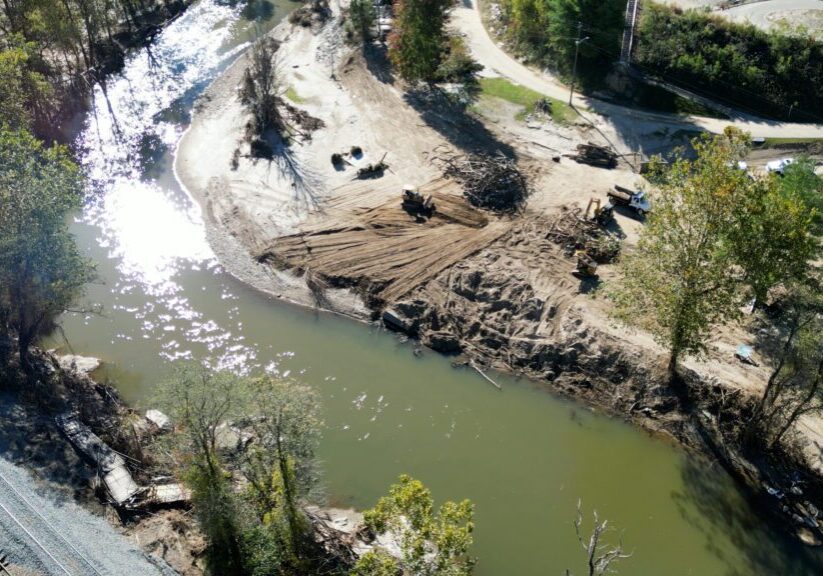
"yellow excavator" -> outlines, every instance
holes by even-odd
[[[608,225],[613,218],[614,206],[611,201],[607,201],[605,205],[601,205],[601,200],[598,198],[590,198],[584,217],[585,221],[592,221],[604,227]]]

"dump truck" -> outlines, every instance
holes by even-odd
[[[616,205],[626,206],[636,211],[638,215],[643,216],[651,210],[651,205],[649,199],[644,191],[633,191],[615,184],[613,191],[609,191],[607,195],[610,201]]]

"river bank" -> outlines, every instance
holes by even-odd
[[[440,352],[464,355],[473,366],[526,375],[556,392],[579,399],[706,453],[705,446],[690,414],[702,410],[715,415],[720,398],[733,398],[740,413],[759,391],[769,372],[766,366],[754,367],[736,363],[732,354],[738,342],[751,343],[751,325],[720,329],[706,360],[686,362],[687,376],[701,401],[686,411],[674,391],[662,384],[666,354],[645,335],[627,331],[610,321],[607,302],[592,285],[572,277],[573,260],[545,236],[569,207],[603,195],[613,182],[635,187],[642,182],[627,166],[611,172],[552,158],[595,136],[582,126],[553,124],[543,119],[525,124],[515,120],[517,110],[501,100],[482,100],[473,113],[421,95],[403,93],[378,50],[352,51],[340,43],[342,24],[336,11],[332,20],[314,30],[283,23],[271,35],[279,41],[278,64],[294,105],[325,123],[310,139],[288,149],[288,166],[251,159],[243,147],[244,113],[236,94],[245,64],[242,56],[207,91],[197,105],[191,126],[179,144],[175,167],[178,178],[203,207],[215,251],[231,273],[278,297],[362,319],[383,317],[394,328]],[[316,233],[343,225],[363,226],[363,214],[389,219],[384,209],[398,204],[403,183],[425,186],[440,174],[430,160],[443,145],[458,151],[500,151],[517,157],[520,168],[532,178],[535,192],[525,213],[515,218],[488,217],[481,230],[494,231],[467,248],[455,262],[433,257],[424,274],[343,273],[325,274],[321,295],[305,281],[330,263],[305,254],[283,258],[283,238],[306,244]],[[354,170],[385,155],[392,171],[381,180],[351,185]],[[339,171],[329,161],[330,155],[353,147],[360,146],[366,154]],[[442,226],[419,246],[422,254],[434,253],[452,242]],[[626,215],[618,215],[618,232],[630,246],[641,223]],[[389,285],[409,276],[418,283],[375,299]],[[459,201],[459,190],[437,188],[446,201]],[[378,261],[396,247],[389,246],[368,256]],[[236,148],[242,152],[236,169],[229,164]],[[604,265],[600,277],[607,284],[612,272]],[[344,262],[345,251],[331,258]],[[476,234],[467,228],[456,235]]]

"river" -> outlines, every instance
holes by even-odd
[[[127,400],[148,407],[154,384],[167,376],[174,361],[194,359],[219,367],[249,372],[265,370],[300,379],[318,388],[323,395],[326,427],[320,451],[329,503],[341,506],[369,507],[399,474],[408,473],[426,482],[438,500],[471,498],[476,505],[475,553],[480,576],[561,576],[566,568],[583,575],[583,556],[572,527],[579,499],[588,515],[594,508],[616,528],[610,538],[621,538],[633,556],[619,564],[620,573],[634,576],[809,575],[823,573],[823,557],[763,528],[722,470],[687,456],[678,449],[629,426],[553,396],[537,384],[500,375],[501,393],[472,372],[453,369],[448,360],[429,352],[418,357],[392,334],[343,318],[291,306],[250,289],[223,271],[208,244],[200,210],[177,184],[173,171],[174,150],[197,95],[256,35],[271,28],[296,5],[285,0],[244,2],[201,0],[156,38],[152,46],[129,57],[124,71],[95,92],[93,110],[86,117],[77,142],[91,182],[88,204],[72,227],[83,250],[97,263],[100,281],[89,289],[88,300],[103,305],[104,315],[66,314],[62,324],[72,352],[104,358],[105,372]]]

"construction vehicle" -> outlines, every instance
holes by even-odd
[[[645,192],[643,191],[633,191],[618,185],[614,185],[614,190],[607,193],[609,200],[615,205],[619,205],[628,207],[636,211],[638,215],[643,216],[647,214],[651,209],[651,204]]]
[[[576,250],[577,264],[573,274],[580,278],[592,278],[597,277],[597,270],[598,264],[587,254],[585,250]]]
[[[595,222],[603,227],[607,226],[613,218],[614,205],[611,201],[607,201],[603,206],[599,198],[590,198],[584,216],[584,220]]]
[[[402,207],[408,213],[417,217],[431,217],[435,211],[436,207],[431,195],[424,197],[415,186],[408,185],[403,186]]]

